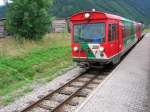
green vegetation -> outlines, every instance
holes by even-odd
[[[52,7],[50,7],[50,15],[52,15],[58,18],[67,18],[69,17],[76,12],[86,10],[90,10],[94,8],[97,10],[104,11],[115,14],[123,16],[130,19],[138,21],[142,21],[146,24],[150,24],[150,11],[149,13],[150,7],[149,8],[150,1],[148,0],[64,0],[53,0],[53,2],[54,2]],[[0,17],[3,17],[4,13],[3,11],[4,7],[0,7]]]
[[[0,60],[0,89],[1,87],[0,94],[0,100],[2,96],[6,96],[10,93],[22,87],[27,84],[40,80],[49,81],[53,79],[57,76],[59,75],[56,73],[72,65],[71,54],[70,42],[68,34],[48,34],[42,40],[37,42],[33,41],[27,41],[27,40],[20,44],[20,43],[16,42],[13,38],[9,39],[1,39],[0,42],[3,46],[0,47],[0,55],[1,53]],[[10,101],[9,97],[6,97],[6,99],[4,99],[3,103],[6,104]],[[0,103],[2,103],[1,100]]]
[[[48,32],[48,30],[50,26],[50,17],[48,13],[49,8],[50,6],[51,0],[12,0],[12,3],[8,5],[8,7],[6,19],[6,27],[8,31],[18,36],[19,37],[24,37],[30,39],[35,39],[33,40],[41,39],[45,32]]]
[[[115,14],[120,15],[127,18],[138,21],[142,21],[146,24],[150,24],[150,11],[149,13],[150,7],[149,8],[150,1],[148,0],[93,0],[64,0],[53,0],[53,4],[50,8],[50,12],[49,10],[50,15],[51,15],[58,18],[67,18],[69,17],[76,12],[87,10],[90,10],[94,8],[97,10],[103,11]],[[4,12],[3,12],[5,7],[0,7],[0,17],[2,17],[4,16]]]
[[[144,29],[145,34],[146,33],[150,32],[150,28],[146,28],[148,29]]]
[[[150,1],[148,0],[64,0],[54,0],[53,7],[49,10],[51,10],[51,14],[53,14],[53,16],[63,18],[67,18],[71,16],[73,14],[80,11],[95,9],[101,11],[109,12],[110,13],[119,15],[130,19],[138,21],[142,21],[146,24],[150,23],[150,12],[149,14],[150,6],[149,8]]]

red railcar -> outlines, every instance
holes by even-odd
[[[81,12],[74,15],[70,17],[71,35],[71,36],[72,57],[74,61],[79,63],[79,64],[87,66],[100,65],[111,63],[115,64],[119,62],[121,57],[122,56],[139,40],[141,39],[142,35],[142,24],[137,22],[135,22],[125,18],[119,16],[106,13],[97,11],[84,11],[86,12]]]

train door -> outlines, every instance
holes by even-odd
[[[140,39],[142,34],[141,33],[141,29],[140,24],[135,25],[136,27],[136,35],[138,39],[139,41]]]
[[[118,62],[120,59],[121,58],[117,56],[119,55],[117,55],[119,51],[119,23],[117,21],[113,21],[113,22],[108,23],[108,41],[109,45],[108,43],[109,46],[110,58],[114,59],[112,60],[114,64]]]

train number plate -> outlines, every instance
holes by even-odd
[[[97,45],[93,45],[92,49],[98,49],[100,47]]]

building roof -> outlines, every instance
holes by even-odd
[[[54,24],[66,24],[66,20],[64,19],[56,19],[51,22]]]
[[[2,21],[6,20],[6,18],[0,18],[0,21]]]

